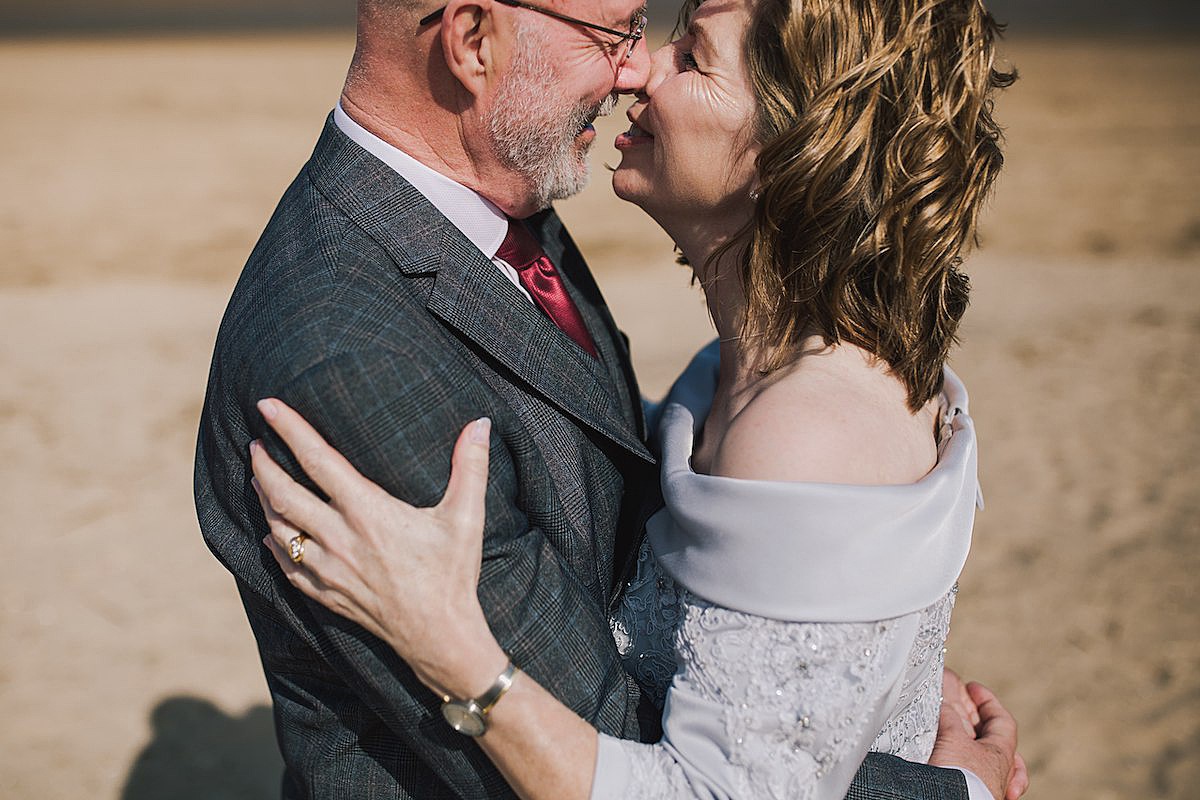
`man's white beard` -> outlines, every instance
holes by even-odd
[[[598,114],[610,113],[616,104],[616,95],[611,95],[598,106],[584,106],[577,102],[565,101],[552,105],[558,99],[554,68],[547,56],[550,47],[526,30],[519,30],[512,68],[497,91],[496,100],[489,121],[489,129],[498,155],[505,164],[531,181],[534,199],[538,208],[548,207],[552,201],[575,195],[586,186],[590,173],[586,150],[576,148],[576,135]]]

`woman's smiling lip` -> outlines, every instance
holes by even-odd
[[[653,141],[654,137],[653,134],[639,126],[638,121],[630,114],[626,114],[632,124],[629,130],[618,135],[613,145],[619,150],[638,146]]]

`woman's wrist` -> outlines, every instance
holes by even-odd
[[[456,624],[428,648],[423,648],[420,656],[412,660],[411,665],[418,679],[438,695],[459,699],[476,697],[486,691],[507,666],[509,657],[498,643],[480,613],[479,623],[469,626]]]
[[[477,651],[464,659],[465,663],[447,683],[443,694],[452,698],[471,698],[478,697],[488,691],[495,683],[499,675],[504,672],[510,662],[510,656],[491,638],[486,652]]]
[[[438,696],[454,699],[465,699],[478,697],[490,688],[509,663],[509,657],[495,642],[485,654],[473,648],[471,653],[448,654],[433,665],[413,668],[418,678]]]

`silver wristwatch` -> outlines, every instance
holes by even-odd
[[[483,735],[488,727],[488,713],[511,686],[517,669],[510,660],[508,665],[488,690],[478,697],[459,700],[447,696],[443,696],[442,714],[449,725],[456,731],[465,735],[476,737]]]

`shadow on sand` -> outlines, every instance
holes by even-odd
[[[165,699],[152,711],[153,738],[137,757],[131,768],[121,796],[122,800],[253,800],[279,796],[282,765],[276,744],[271,709],[267,706],[255,706],[240,716],[229,716],[209,701],[198,697],[179,696]]]

